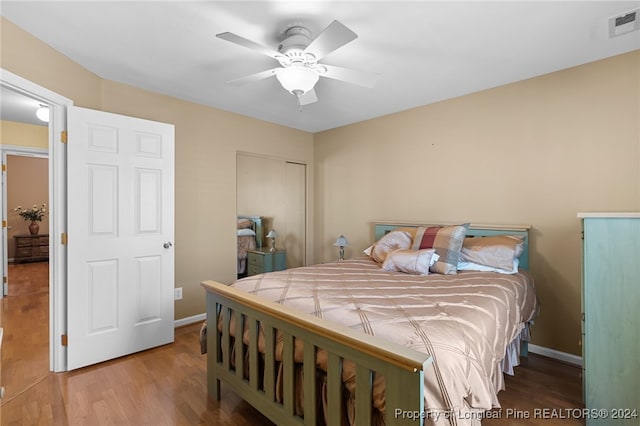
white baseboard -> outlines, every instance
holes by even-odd
[[[180,319],[174,321],[174,326],[175,328],[188,325],[199,322],[204,321],[206,318],[206,313],[202,313],[202,314],[195,315],[193,316]]]
[[[529,343],[528,348],[529,352],[544,356],[561,361],[567,363],[582,367],[583,364],[582,357],[548,348],[536,345]]]

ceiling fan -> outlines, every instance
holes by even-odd
[[[334,21],[315,38],[311,39],[311,32],[303,26],[292,26],[285,31],[285,37],[276,50],[270,48],[229,32],[224,32],[216,35],[217,37],[253,50],[277,60],[281,66],[226,82],[238,86],[275,76],[284,89],[296,96],[301,107],[318,101],[314,87],[321,76],[358,85],[369,88],[373,87],[380,74],[361,71],[324,64],[318,62],[330,53],[357,38],[357,34],[335,19]]]

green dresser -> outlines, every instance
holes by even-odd
[[[249,276],[269,272],[278,271],[286,269],[286,251],[279,249],[271,253],[270,248],[264,247],[263,248],[252,250],[247,250],[247,275]]]
[[[581,213],[577,216],[583,220],[583,325],[584,398],[587,411],[587,426],[601,425],[636,426],[640,425],[640,213]]]

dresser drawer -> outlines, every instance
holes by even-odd
[[[16,239],[16,246],[17,248],[24,247],[31,247],[33,244],[34,240],[31,238],[18,238],[20,239]]]
[[[39,237],[38,240],[37,244],[41,246],[48,246],[49,242],[49,237],[47,236],[42,236],[44,237]]]
[[[27,247],[17,247],[16,250],[16,257],[31,257],[33,254],[33,248],[29,246]]]
[[[253,265],[249,264],[247,270],[247,275],[250,276],[259,274],[263,273],[262,267],[257,265]]]
[[[248,255],[248,264],[250,265],[259,266],[261,269],[264,264],[264,256],[260,254],[249,252]]]
[[[38,249],[39,256],[48,256],[49,254],[49,246],[47,245],[40,245]]]

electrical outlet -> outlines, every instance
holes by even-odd
[[[175,288],[174,291],[174,300],[181,300],[183,297],[182,291],[182,287],[178,288]]]

